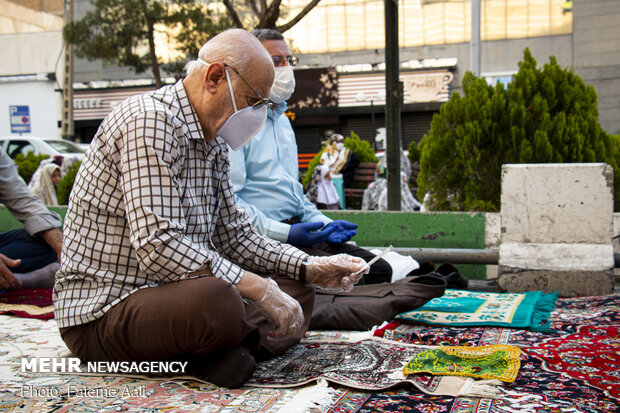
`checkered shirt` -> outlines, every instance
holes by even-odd
[[[261,274],[278,273],[298,279],[302,264],[308,256],[294,247],[264,237],[253,231],[244,211],[236,207],[230,178],[227,146],[220,137],[205,142],[199,122],[186,94],[183,82],[179,82],[156,91],[132,97],[121,104],[103,121],[77,174],[65,220],[62,260],[54,289],[55,316],[60,328],[84,324],[99,318],[113,306],[137,290],[186,279],[190,273],[207,269],[229,284],[237,284],[245,269]]]

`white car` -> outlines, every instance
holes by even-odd
[[[58,138],[46,138],[27,136],[7,136],[5,137],[0,137],[0,147],[13,159],[20,153],[25,155],[29,152],[34,152],[35,155],[46,154],[52,157],[57,156],[75,158],[81,160],[85,157],[85,152],[81,147],[69,140]]]

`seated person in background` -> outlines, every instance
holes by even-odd
[[[387,210],[388,199],[387,177],[386,179],[387,169],[386,155],[385,155],[377,165],[377,169],[375,175],[375,181],[371,182],[368,187],[364,192],[362,203],[362,210],[374,210],[383,211]],[[422,205],[413,195],[408,184],[411,173],[411,165],[409,160],[405,154],[401,150],[401,211],[406,212],[413,212],[421,210]]]
[[[44,205],[51,206],[58,206],[57,191],[57,187],[61,178],[61,167],[55,163],[51,163],[48,163],[41,167],[40,173],[34,176],[29,186],[33,194],[39,198]]]
[[[264,358],[283,353],[302,338],[308,328],[314,301],[314,286],[349,291],[369,266],[361,259],[342,254],[334,257],[312,257],[290,245],[283,244],[255,233],[246,214],[236,206],[230,178],[227,144],[236,150],[253,137],[265,122],[268,89],[273,82],[274,70],[271,58],[254,36],[242,29],[229,29],[210,39],[199,51],[199,58],[186,64],[187,76],[173,85],[130,98],[120,104],[104,119],[79,169],[66,216],[63,258],[54,289],[55,314],[61,336],[71,351],[83,361],[148,361],[187,360],[190,372],[220,386],[239,387],[255,373],[255,357]]]
[[[254,139],[237,152],[230,152],[231,177],[237,202],[251,218],[253,226],[261,233],[273,239],[291,244],[312,255],[328,256],[343,253],[363,258],[367,262],[376,256],[365,249],[347,243],[356,233],[357,225],[344,220],[332,220],[321,213],[313,203],[308,200],[299,179],[297,148],[295,134],[285,113],[287,106],[286,101],[293,93],[295,82],[293,67],[297,60],[291,56],[290,48],[280,32],[270,29],[258,29],[253,32],[269,53],[275,66],[275,77],[269,97],[276,105],[268,109],[267,122]],[[365,283],[391,282],[392,269],[386,261],[380,259],[371,266],[370,273],[363,277]]]
[[[24,228],[7,232],[0,233],[0,289],[29,288],[52,288],[54,281],[54,275],[58,268],[58,262],[62,247],[62,222],[60,217],[57,213],[49,211],[38,198],[31,193],[23,180],[19,175],[15,164],[4,151],[0,150],[0,200],[12,214],[16,218],[24,224]]]
[[[331,179],[330,168],[326,165],[318,165],[313,172],[312,180],[309,188],[307,194],[308,199],[316,205],[318,209],[340,210],[340,200],[335,186]]]
[[[324,150],[321,156],[321,163],[327,166],[333,174],[339,174],[347,163],[351,150],[344,147],[344,137],[340,134],[335,134],[331,136],[329,143]]]

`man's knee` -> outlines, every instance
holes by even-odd
[[[191,324],[203,329],[206,327],[205,333],[214,334],[224,334],[228,336],[236,336],[238,331],[241,336],[244,325],[245,308],[241,297],[236,288],[219,279],[213,278],[197,279],[188,290],[187,299],[190,304],[187,308],[188,313],[187,318],[193,321]]]

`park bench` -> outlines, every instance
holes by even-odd
[[[362,201],[365,189],[369,186],[369,184],[375,180],[376,163],[360,163],[355,170],[351,186],[348,188],[344,188],[344,191],[347,209],[361,209]]]

